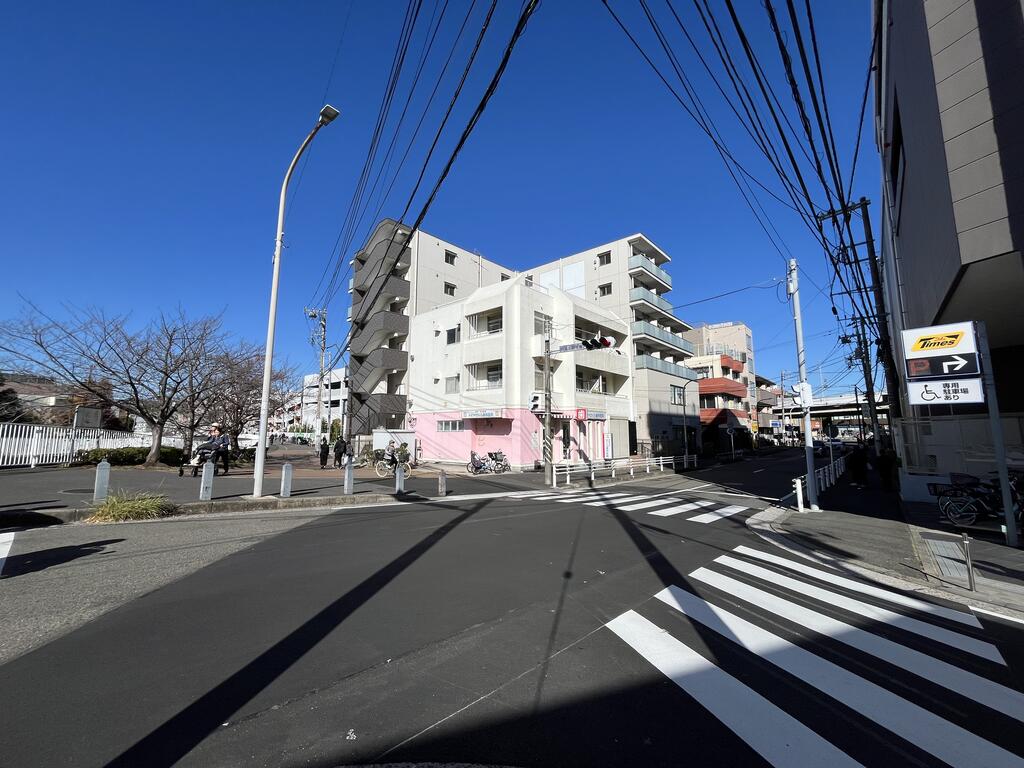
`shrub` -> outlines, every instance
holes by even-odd
[[[177,507],[164,496],[143,492],[133,495],[119,492],[110,496],[103,502],[93,507],[93,514],[85,521],[89,523],[118,522],[155,519],[175,514]]]
[[[125,466],[140,465],[144,463],[149,452],[149,447],[132,447],[130,448],[108,449],[95,449],[79,451],[76,458],[79,463],[92,464],[97,464],[105,458],[112,466]],[[171,466],[180,466],[184,460],[184,451],[179,448],[165,446],[160,449],[160,463]]]
[[[251,463],[255,461],[256,452],[256,448],[245,448],[243,449],[239,449],[237,456],[234,460],[238,463]]]

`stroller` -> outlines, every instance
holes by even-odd
[[[212,460],[215,455],[215,447],[212,441],[208,441],[194,448],[191,458],[188,462],[179,467],[179,477],[183,476],[187,468],[191,468],[191,477],[197,477],[200,469],[208,460]],[[216,476],[218,471],[216,463],[214,460],[214,475]]]

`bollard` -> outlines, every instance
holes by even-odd
[[[647,457],[646,462],[646,472],[650,474],[650,466],[651,462],[649,457]]]
[[[439,473],[438,480],[438,496],[443,497],[447,496],[447,491],[446,487],[447,481],[447,476],[446,471],[442,469]]]
[[[279,495],[282,498],[289,498],[291,495],[292,486],[293,468],[292,464],[289,463],[285,463],[282,468],[281,485]]]
[[[970,591],[975,591],[976,589],[972,560],[970,554],[969,543],[970,539],[966,533],[963,533],[963,547],[966,567],[968,575],[968,585]]]
[[[557,473],[557,466],[552,465],[551,477],[552,481],[552,488],[558,488]]]
[[[107,499],[109,483],[110,465],[106,459],[102,459],[96,467],[96,472],[94,488],[94,503],[101,503]]]
[[[616,472],[614,460],[612,461],[611,462],[611,476],[614,480],[616,476]]]
[[[346,495],[353,495],[354,491],[354,477],[353,456],[350,454],[345,457],[344,476],[344,484],[343,493]]]
[[[635,476],[634,473],[634,465],[632,460],[630,458],[629,462],[629,466],[630,476],[631,478]]]
[[[802,513],[804,511],[803,500],[803,487],[800,478],[794,479],[795,492],[798,511]]]
[[[210,501],[212,497],[212,490],[215,467],[213,463],[208,460],[203,466],[199,500],[204,501]]]
[[[35,468],[37,465],[40,457],[42,436],[43,430],[41,426],[36,426],[33,431],[33,434],[30,445],[30,468]]]
[[[400,461],[395,468],[395,494],[404,493],[405,489],[405,475],[403,465]]]
[[[659,471],[664,471],[665,460],[663,456],[658,462],[659,466]]]
[[[595,481],[594,466],[592,463],[590,466],[590,480],[592,484]]]

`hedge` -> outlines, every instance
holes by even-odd
[[[108,449],[95,449],[79,451],[76,458],[79,463],[92,464],[97,464],[105,458],[111,465],[118,466],[140,465],[144,463],[149,453],[149,447],[132,447],[130,448]],[[184,460],[184,454],[182,449],[174,447],[161,447],[159,461],[165,465],[174,466],[180,466]]]

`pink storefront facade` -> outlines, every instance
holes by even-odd
[[[514,468],[529,469],[539,466],[542,461],[541,439],[543,431],[542,419],[529,409],[517,408],[499,408],[476,411],[445,411],[429,413],[419,412],[410,416],[409,423],[416,433],[420,461],[468,462],[472,450],[480,454],[502,451]],[[580,462],[604,459],[605,421],[594,419],[579,422],[560,413],[553,421],[554,453],[556,461]]]

